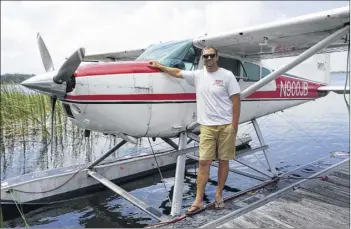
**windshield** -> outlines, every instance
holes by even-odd
[[[185,70],[193,70],[195,62],[196,52],[191,40],[185,40],[187,41],[170,42],[152,45],[142,54],[135,60],[157,60],[162,64],[166,66],[179,68]]]

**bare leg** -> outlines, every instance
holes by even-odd
[[[218,185],[216,191],[216,201],[220,201],[222,198],[222,192],[228,176],[229,168],[229,161],[227,160],[219,160],[218,178]]]
[[[229,160],[230,160],[234,159],[235,155],[235,138],[234,131],[231,124],[227,124],[229,125],[225,125],[221,126],[221,129],[219,133],[218,144],[219,163],[218,176],[218,185],[216,191],[216,200],[217,202],[221,202],[222,196],[222,192],[224,188],[224,186],[227,180],[229,169]]]
[[[209,173],[211,162],[211,160],[200,160],[198,173],[197,180],[197,187],[196,198],[192,206],[197,206],[201,208],[203,207],[203,198],[206,185],[209,178]],[[197,210],[193,207],[191,207],[187,210],[192,211]]]
[[[218,132],[216,126],[201,126],[200,129],[201,134],[200,135],[199,153],[200,159],[197,180],[197,187],[196,198],[193,204],[188,210],[190,212],[195,211],[199,208],[203,208],[203,199],[206,185],[209,178],[209,173],[212,159],[215,157],[216,145],[216,141]]]

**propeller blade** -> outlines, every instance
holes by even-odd
[[[55,83],[62,84],[62,83],[67,81],[74,73],[81,63],[85,55],[85,50],[84,48],[80,48],[70,56],[64,63],[59,70],[57,74],[53,79]]]
[[[54,69],[54,66],[50,55],[48,50],[42,38],[38,32],[37,37],[37,41],[41,57],[44,67],[46,71],[46,72],[55,70]]]
[[[51,155],[53,155],[54,137],[53,139],[54,133],[54,126],[53,128],[54,123],[55,107],[56,102],[57,98],[52,96],[49,98],[51,98],[50,103],[51,101]]]

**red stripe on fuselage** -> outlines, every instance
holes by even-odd
[[[284,76],[280,76],[275,79],[276,86],[276,90],[272,91],[257,91],[246,98],[249,99],[287,99],[291,98],[295,99],[299,98],[306,99],[312,99],[320,97],[318,90],[319,86],[324,86],[324,84],[319,83],[307,80],[302,80],[304,78]],[[79,67],[75,74],[76,77],[92,76],[111,75],[138,73],[153,73],[160,72],[160,70],[147,66],[149,62],[141,61],[126,61],[122,62],[113,62],[97,64],[92,64]],[[177,100],[175,101],[184,100],[196,100],[196,93],[178,93],[176,94],[135,94],[113,95],[68,95],[66,99],[75,100],[127,100],[125,101],[136,100],[138,101],[143,100]]]
[[[178,94],[135,94],[113,95],[108,94],[104,95],[69,95],[65,98],[68,100],[96,100],[100,101],[107,100],[113,100],[134,101],[140,101],[149,100],[153,101],[174,100],[195,100],[196,98],[196,94],[194,93],[180,93]]]
[[[92,64],[86,65],[79,67],[75,73],[75,77],[93,76],[110,75],[122,74],[139,73],[151,73],[160,72],[160,70],[158,69],[152,68],[148,66],[149,62],[141,61],[127,61],[123,62],[112,62],[96,64]]]

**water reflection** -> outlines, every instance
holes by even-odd
[[[56,132],[52,141],[48,135],[43,133],[39,130],[35,130],[35,134],[19,136],[9,136],[4,138],[1,144],[2,151],[1,174],[1,181],[15,176],[36,171],[63,167],[91,162],[99,157],[109,149],[122,140],[112,135],[106,136],[99,133],[92,132],[90,137],[84,137],[84,131],[74,126],[63,116],[64,128],[61,129],[59,134]],[[108,157],[107,160],[116,159],[128,155],[132,156],[141,153],[150,153],[149,142],[145,139],[136,145],[128,143]],[[162,141],[158,140],[152,143],[154,150],[171,149],[168,145]],[[16,163],[12,163],[15,159]]]

